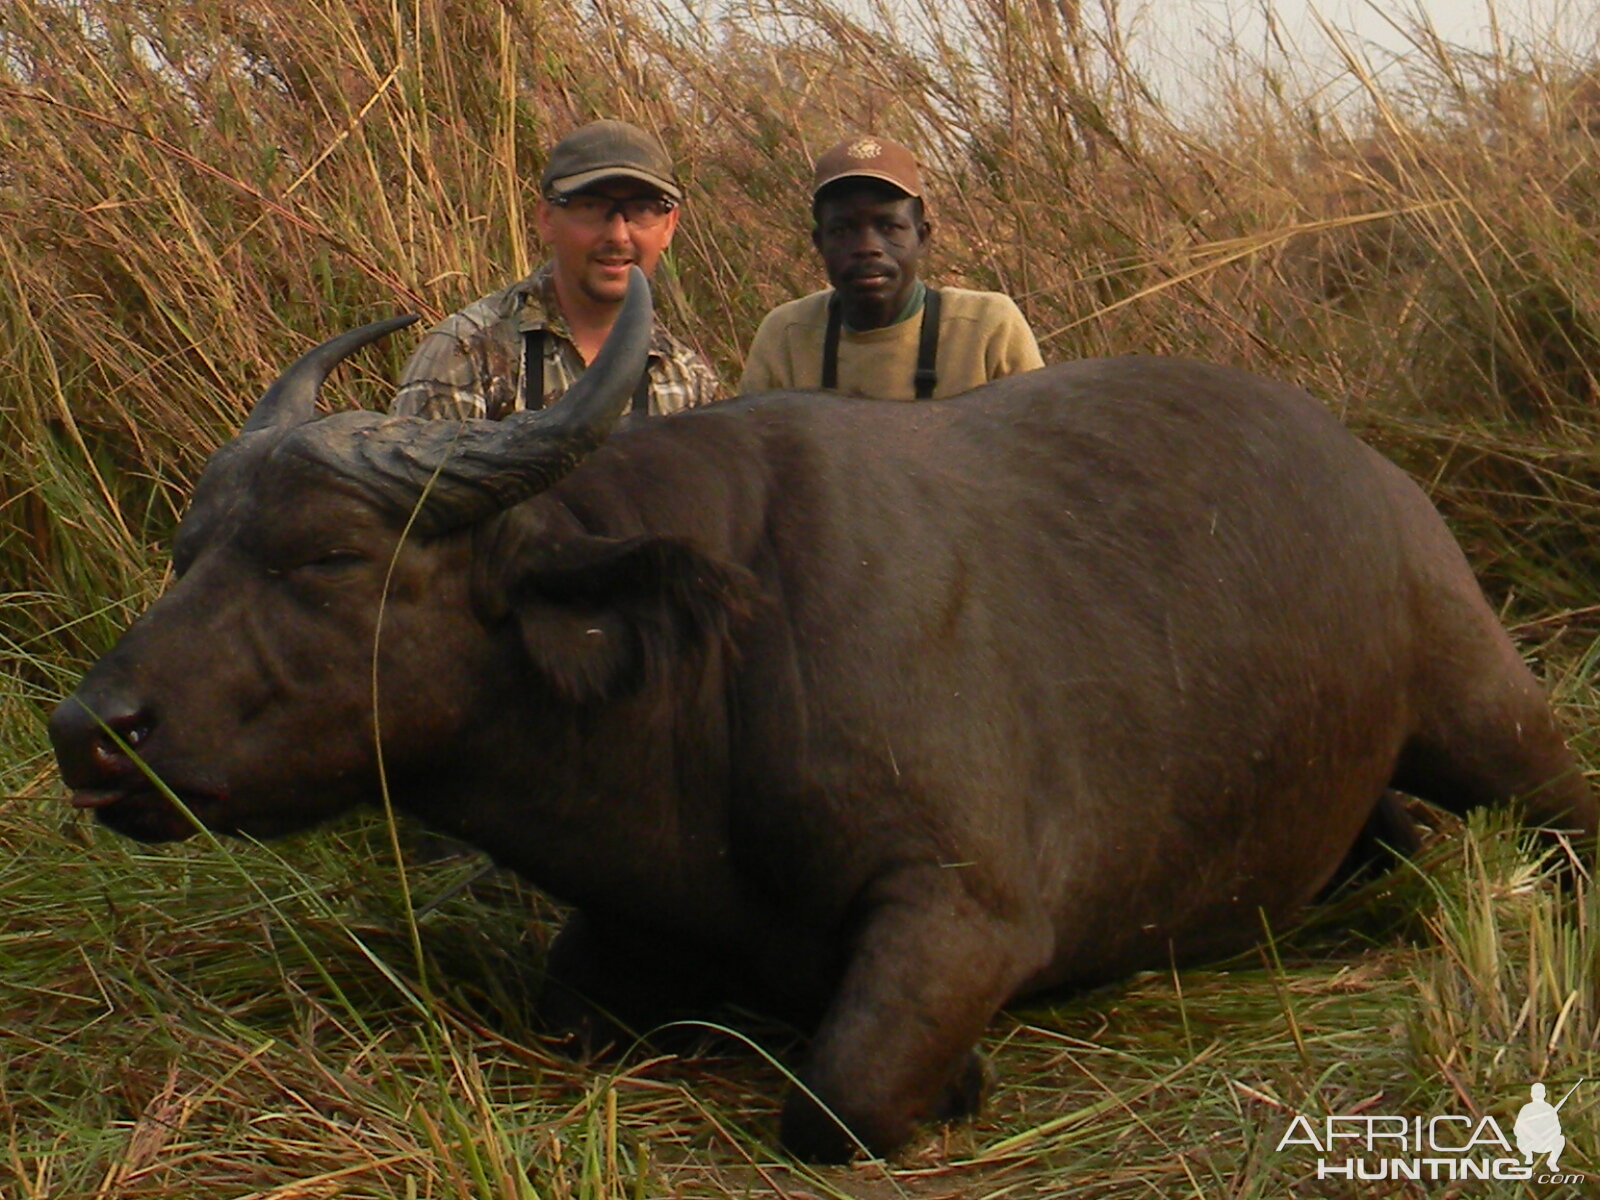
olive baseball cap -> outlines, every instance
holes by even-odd
[[[682,192],[676,181],[672,163],[659,141],[641,128],[623,121],[600,120],[583,126],[566,135],[553,148],[541,177],[541,193],[546,196],[564,196],[606,179],[621,178],[636,179],[658,189],[674,201],[682,201]]]
[[[814,199],[823,188],[842,179],[857,177],[881,180],[894,186],[911,197],[921,197],[922,183],[914,155],[904,146],[889,139],[871,135],[857,135],[841,141],[822,154],[815,162],[812,194]]]

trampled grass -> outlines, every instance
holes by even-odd
[[[1416,1194],[1315,1179],[1316,1152],[1300,1144],[1277,1149],[1294,1117],[1373,1113],[1494,1115],[1507,1133],[1531,1078],[1577,1081],[1595,1068],[1595,903],[1587,886],[1565,894],[1499,822],[1476,822],[1433,845],[1423,861],[1325,909],[1302,929],[1277,933],[1270,951],[1213,969],[1157,974],[1004,1015],[985,1041],[999,1081],[981,1120],[930,1134],[896,1163],[807,1171],[773,1149],[782,1071],[800,1046],[795,1033],[737,1012],[707,1014],[734,1032],[710,1031],[688,1058],[639,1050],[617,1061],[575,1063],[530,1029],[529,997],[554,913],[510,876],[493,875],[430,906],[476,868],[462,859],[412,867],[426,971],[415,971],[386,833],[373,821],[271,847],[138,849],[40,802],[11,801],[5,810],[0,955],[6,981],[0,1101],[0,1172],[8,1196],[575,1196],[1326,1196]],[[1564,1110],[1576,1171],[1592,1163],[1583,1139],[1600,1104],[1581,1087]]]
[[[980,1121],[929,1135],[897,1162],[810,1172],[775,1152],[776,1110],[799,1036],[745,1013],[717,1012],[697,1053],[575,1063],[535,1032],[529,1002],[557,912],[530,888],[461,860],[408,864],[407,886],[376,819],[269,847],[193,844],[150,851],[115,839],[65,810],[41,733],[47,708],[161,586],[167,538],[199,465],[282,364],[329,332],[405,308],[436,316],[528,267],[538,257],[523,221],[544,145],[576,120],[619,114],[658,129],[680,160],[690,199],[660,299],[729,377],[765,308],[820,284],[806,237],[806,158],[846,129],[874,128],[909,140],[926,159],[938,232],[935,275],[1015,293],[1053,359],[1137,349],[1218,359],[1299,380],[1431,488],[1555,698],[1585,763],[1600,763],[1595,685],[1600,482],[1593,455],[1600,179],[1593,52],[1530,40],[1468,55],[1415,30],[1415,53],[1397,70],[1352,53],[1331,80],[1241,59],[1216,74],[1203,113],[1166,108],[1136,74],[1116,24],[1068,21],[1072,7],[985,0],[880,7],[751,0],[723,22],[631,0],[586,7],[523,2],[16,0],[0,9],[0,894],[0,1196],[13,1200],[365,1197],[1192,1197],[1562,1195],[1562,1185],[1318,1181],[1311,1148],[1279,1145],[1295,1115],[1492,1115],[1507,1132],[1533,1078],[1560,1088],[1596,1073],[1600,1015],[1594,891],[1563,891],[1536,853],[1495,821],[1446,830],[1418,864],[1325,908],[1259,955],[1210,969],[1156,974],[1004,1015],[985,1039],[999,1082]],[[1569,1169],[1600,1176],[1600,1093],[1585,1082],[1563,1109]],[[331,403],[378,406],[406,345],[371,351],[330,389]]]

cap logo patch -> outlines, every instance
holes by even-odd
[[[858,160],[869,160],[879,157],[883,150],[882,144],[871,138],[863,137],[849,144],[847,148],[847,154],[852,158]]]

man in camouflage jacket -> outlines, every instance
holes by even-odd
[[[645,131],[621,121],[598,121],[576,130],[557,144],[542,175],[535,223],[552,258],[527,278],[470,304],[429,331],[403,370],[391,411],[404,416],[500,419],[509,413],[552,403],[577,379],[603,343],[620,308],[632,264],[651,276],[676,227],[682,193],[663,147]],[[666,330],[657,317],[646,370],[636,389],[633,410],[664,415],[718,398],[722,391],[713,370],[694,350]]]

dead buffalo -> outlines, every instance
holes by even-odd
[[[579,910],[551,948],[550,975],[624,1018],[648,1021],[651,1005],[740,982],[817,1029],[783,1118],[786,1146],[820,1160],[900,1147],[921,1120],[967,1113],[976,1102],[975,1043],[997,1009],[1013,997],[1236,952],[1321,889],[1392,786],[1455,809],[1519,800],[1535,823],[1593,835],[1597,809],[1535,681],[1494,617],[1445,526],[1418,488],[1299,390],[1231,369],[1145,356],[1072,363],[1008,379],[951,400],[902,405],[779,392],[612,430],[641,369],[649,296],[638,273],[612,342],[560,406],[497,423],[426,421],[352,412],[314,418],[316,390],[338,360],[397,325],[383,322],[334,339],[290,367],[206,468],[174,543],[175,582],[55,712],[50,730],[73,803],[146,842],[186,837],[191,825],[145,778],[132,751],[210,828],[272,837],[378,799],[379,756],[397,806],[491,854]]]

